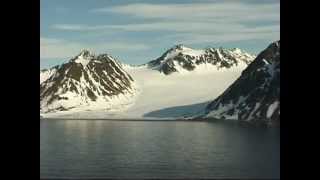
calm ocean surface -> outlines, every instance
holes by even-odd
[[[265,128],[243,127],[235,123],[213,122],[160,121],[125,121],[93,120],[40,120],[40,178],[47,178],[225,178],[229,177],[240,178],[280,178],[280,130],[275,128]]]

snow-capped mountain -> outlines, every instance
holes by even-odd
[[[46,80],[53,74],[57,71],[58,67],[59,66],[55,66],[49,69],[46,69],[40,70],[40,84]]]
[[[230,49],[220,48],[209,48],[202,50],[198,50],[192,49],[180,44],[175,46],[167,51],[160,57],[155,60],[149,62],[148,66],[161,72],[167,75],[176,72],[180,73],[198,70],[201,71],[208,69],[216,69],[216,70],[232,68],[238,66],[243,66],[245,67],[256,57],[237,48]]]
[[[280,124],[280,40],[269,45],[265,50],[261,52],[253,62],[244,70],[239,78],[223,93],[206,107],[206,112],[204,117],[208,118],[229,119],[233,119],[255,123],[270,124]]]
[[[84,49],[80,54],[73,58],[68,62],[54,68],[40,72],[40,111],[44,113],[54,111],[76,110],[113,109],[121,109],[131,104],[135,96],[137,88],[131,76],[126,72],[124,70],[119,62],[111,56],[107,54],[95,55]]]

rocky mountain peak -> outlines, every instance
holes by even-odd
[[[172,48],[170,49],[175,49],[182,50],[186,48],[191,49],[187,47],[183,44],[178,44],[176,45]]]
[[[175,46],[167,51],[160,57],[155,60],[149,62],[148,64],[152,69],[157,69],[167,75],[177,71],[178,73],[191,71],[199,69],[198,67],[202,66],[205,68],[209,67],[214,70],[214,69],[229,68],[237,66],[240,64],[244,64],[246,66],[256,57],[239,49],[229,50],[221,47],[217,48],[208,48],[203,50],[201,49],[193,49],[185,46],[181,44]]]
[[[256,57],[254,61],[248,65],[248,67],[244,70],[239,78],[217,98],[206,107],[206,113],[205,117],[209,118],[226,119],[231,119],[258,124],[271,125],[280,124],[280,40],[272,43]]]
[[[61,65],[49,73],[46,78],[40,78],[40,104],[42,112],[69,110],[73,109],[90,107],[95,109],[98,108],[106,108],[112,106],[129,104],[135,92],[135,86],[134,81],[130,75],[121,67],[117,60],[106,54],[98,55],[94,55],[87,50],[83,50],[80,54],[76,56],[68,62]],[[117,98],[120,100],[113,101],[111,100]]]
[[[85,49],[82,49],[78,56],[87,57],[93,56],[93,52],[92,54],[89,50]]]

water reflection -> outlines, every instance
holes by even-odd
[[[49,121],[40,123],[40,176],[45,177],[110,177],[117,178],[134,177],[138,178],[159,177],[165,178],[200,177],[204,178],[221,177],[257,177],[270,178],[279,177],[279,131],[267,129],[242,127],[236,125],[221,123],[197,122],[187,122],[175,121],[171,122],[123,121],[108,121],[98,120],[90,121],[82,120],[76,121],[60,121]]]

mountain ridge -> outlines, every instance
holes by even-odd
[[[232,119],[256,123],[275,125],[280,123],[280,40],[272,43],[256,57],[256,59],[242,72],[240,77],[219,96],[206,107],[206,112],[203,117],[209,118],[228,119]]]
[[[76,56],[72,58],[66,63],[44,70],[40,70],[40,88],[41,92],[40,99],[40,113],[49,113],[52,118],[56,112],[71,112],[70,116],[74,116],[73,112],[80,113],[79,117],[120,118],[143,118],[152,116],[170,119],[169,115],[174,115],[173,117],[189,119],[196,112],[209,114],[211,110],[208,106],[215,107],[212,99],[220,97],[238,79],[254,64],[253,58],[258,59],[261,57],[261,53],[257,56],[252,55],[238,48],[224,49],[226,48],[208,48],[201,50],[190,48],[180,44],[169,49],[157,59],[140,65],[132,65],[124,63],[114,58],[107,53],[96,55],[87,50],[83,50]],[[171,61],[175,66],[171,66],[178,71],[169,71],[166,73],[160,68],[160,64],[170,64]],[[189,69],[184,67],[177,63],[180,57],[182,62],[189,62],[195,68]],[[261,60],[262,64],[272,63],[268,59],[272,56],[267,53],[265,60]],[[206,110],[201,110],[199,106],[191,105],[198,103],[204,106],[203,102],[207,102]],[[273,73],[271,66],[264,69],[260,72]],[[74,96],[75,91],[79,98],[75,101],[70,101],[70,97]],[[58,102],[53,105],[50,101],[49,96]],[[273,108],[277,108],[279,104],[273,103]],[[174,116],[175,110],[179,110],[178,114]],[[264,114],[273,114],[270,110]],[[111,91],[112,89],[116,91],[107,93],[107,90]],[[234,96],[236,102],[240,98]],[[192,112],[184,113],[184,109]],[[175,102],[165,102],[170,99]],[[168,115],[163,114],[170,111]],[[57,86],[55,89],[50,86]],[[221,117],[218,117],[228,119],[228,117]],[[267,104],[271,107],[271,103]],[[208,119],[218,116],[213,116]]]
[[[201,72],[202,69],[216,69],[216,70],[232,68],[240,64],[244,65],[248,65],[255,57],[255,56],[243,51],[238,48],[234,48],[228,49],[220,47],[221,48],[208,48],[199,50],[190,48],[182,44],[179,44],[169,49],[158,58],[149,62],[148,61],[148,66],[153,69],[158,70],[166,75],[176,72],[180,73],[197,70],[198,68]]]
[[[111,56],[106,54],[95,55],[86,50],[82,50],[78,55],[68,61],[68,62],[56,67],[54,73],[40,84],[40,105],[41,111],[46,112],[60,110],[67,110],[75,108],[89,106],[93,104],[98,104],[96,102],[102,106],[101,108],[109,108],[104,106],[109,105],[121,104],[121,100],[119,100],[113,104],[111,99],[118,97],[123,99],[124,103],[129,103],[125,99],[135,95],[136,87],[131,76],[122,69],[121,64]]]

